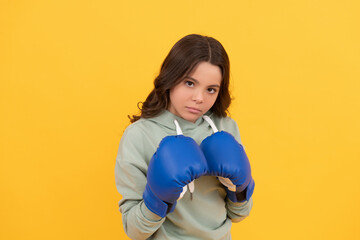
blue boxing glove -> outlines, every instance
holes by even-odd
[[[206,160],[198,144],[191,138],[181,135],[176,136],[167,136],[161,141],[157,150],[150,161],[147,174],[147,184],[143,196],[144,202],[148,209],[161,217],[165,217],[169,213],[173,211],[176,205],[177,200],[182,197],[181,194],[188,184],[197,178],[205,174],[207,170],[207,165]]]
[[[229,133],[224,131],[218,132],[215,126],[208,117],[204,117],[205,121],[210,121],[215,133],[203,140],[200,146],[206,158],[208,166],[208,175],[218,176],[221,183],[226,186],[226,189],[229,199],[234,202],[241,202],[249,200],[253,193],[255,184],[251,174],[251,167],[247,156],[242,145],[238,143],[234,137]]]

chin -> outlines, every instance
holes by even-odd
[[[193,122],[193,123],[197,121],[196,120],[201,116],[185,116],[182,118],[188,121]]]

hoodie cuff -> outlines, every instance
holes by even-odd
[[[163,218],[158,215],[154,213],[148,209],[144,202],[142,202],[141,205],[141,211],[145,218],[149,220],[150,221],[159,221]]]

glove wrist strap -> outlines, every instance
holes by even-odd
[[[233,202],[241,202],[248,201],[251,197],[253,193],[255,184],[253,179],[251,178],[250,182],[247,187],[244,190],[240,191],[239,192],[239,188],[237,191],[232,191],[227,188],[226,189],[227,195],[229,199]]]
[[[167,203],[159,199],[151,190],[149,186],[150,185],[146,185],[145,192],[144,190],[143,196],[144,202],[147,208],[154,213],[163,218],[164,217],[169,213],[173,211],[176,205],[176,202],[172,204],[171,203]]]

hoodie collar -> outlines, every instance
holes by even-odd
[[[176,127],[174,122],[175,118],[178,122],[182,131],[185,132],[191,131],[204,124],[208,125],[208,123],[201,117],[198,118],[195,123],[186,120],[174,114],[167,110],[163,110],[158,116],[147,119],[154,122],[155,122],[169,129],[174,130],[176,131]],[[205,115],[207,115],[212,118],[213,113],[209,110]]]

